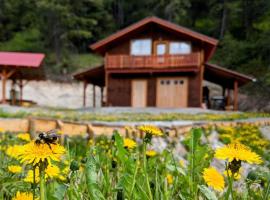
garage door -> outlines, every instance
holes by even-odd
[[[156,103],[157,107],[166,108],[168,108],[187,107],[188,91],[188,78],[184,77],[175,77],[173,78],[170,77],[166,78],[158,78],[157,81],[157,88]]]

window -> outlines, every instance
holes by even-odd
[[[190,54],[191,52],[191,44],[188,42],[171,42],[170,45],[169,50],[170,54]]]
[[[152,43],[151,39],[140,39],[136,40],[133,40],[131,44],[131,55],[151,55],[152,48],[151,50]]]
[[[164,55],[166,52],[166,44],[158,44],[156,48],[157,48],[156,51],[157,51],[157,55]]]

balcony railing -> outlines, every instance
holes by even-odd
[[[200,54],[198,53],[190,53],[192,54],[184,55],[161,55],[163,56],[158,55],[142,56],[120,55],[107,55],[105,59],[105,67],[108,69],[118,69],[125,68],[123,69],[132,68],[169,68],[180,67],[199,66],[200,64]]]

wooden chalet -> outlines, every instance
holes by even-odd
[[[223,89],[223,94],[231,95],[230,91],[233,90],[234,98],[233,104],[236,111],[237,107],[237,101],[238,87],[243,85],[253,80],[254,78],[208,63],[215,51],[218,43],[216,39],[207,36],[156,17],[148,17],[124,29],[117,32],[102,40],[97,42],[90,46],[93,51],[104,56],[104,65],[74,74],[74,78],[85,82],[85,88],[88,83],[105,88],[106,93],[105,102],[106,106],[156,107],[165,108],[192,107],[201,107],[203,103],[203,81],[206,80],[220,85]],[[85,93],[84,95],[84,106],[85,104]],[[229,99],[226,103],[230,104]]]

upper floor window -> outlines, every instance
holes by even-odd
[[[190,54],[191,52],[191,44],[188,42],[171,42],[169,48],[169,53],[172,54]]]
[[[136,39],[138,40],[133,40],[131,43],[131,55],[151,55],[152,50],[151,46],[152,48],[152,43],[151,39]]]

